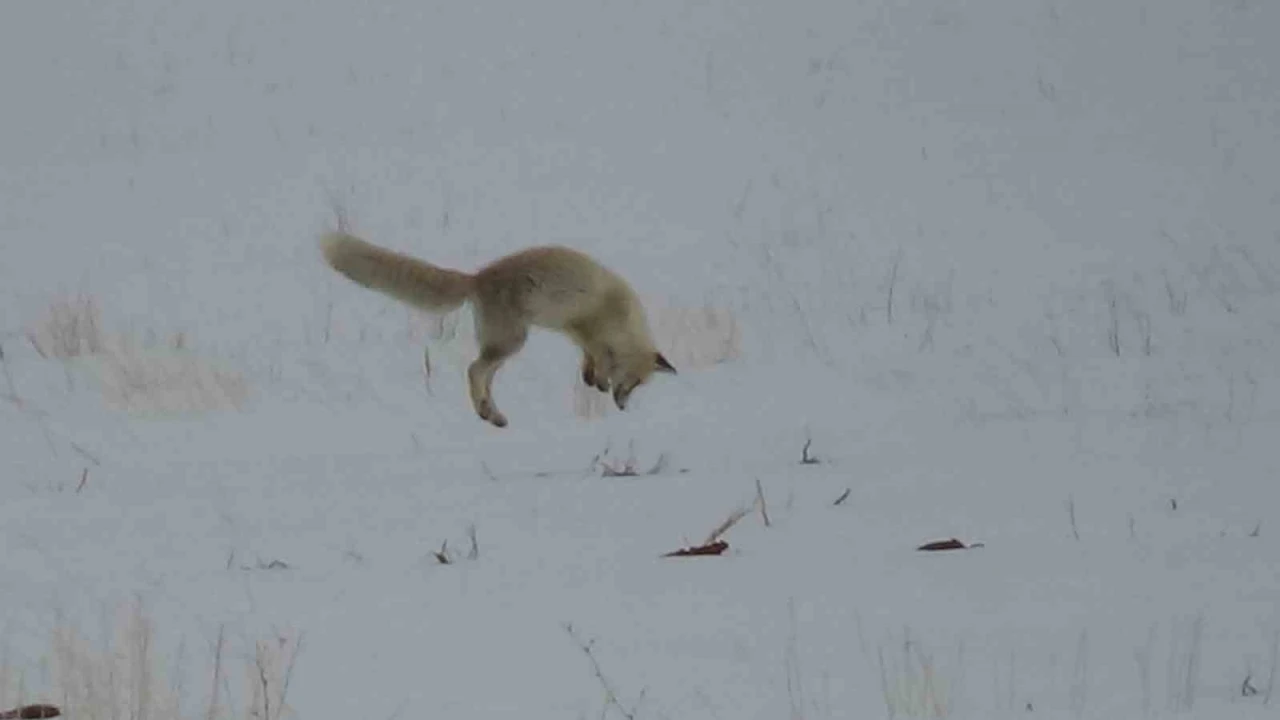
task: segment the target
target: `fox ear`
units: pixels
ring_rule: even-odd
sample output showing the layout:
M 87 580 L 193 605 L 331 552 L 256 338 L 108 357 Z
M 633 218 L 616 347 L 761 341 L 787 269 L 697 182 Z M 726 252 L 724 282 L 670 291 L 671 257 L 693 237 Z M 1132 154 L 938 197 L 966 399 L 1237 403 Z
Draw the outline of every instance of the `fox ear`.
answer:
M 666 372 L 672 374 L 676 374 L 676 370 L 661 353 L 655 353 L 655 366 L 657 371 L 662 372 Z

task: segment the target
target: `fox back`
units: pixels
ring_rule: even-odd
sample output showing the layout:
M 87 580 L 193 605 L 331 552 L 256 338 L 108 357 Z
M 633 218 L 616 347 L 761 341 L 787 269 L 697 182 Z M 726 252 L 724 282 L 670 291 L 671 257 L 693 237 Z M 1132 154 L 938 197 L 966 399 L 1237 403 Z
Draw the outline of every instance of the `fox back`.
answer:
M 530 248 L 504 257 L 480 269 L 474 276 L 474 300 L 483 310 L 528 324 L 569 334 L 584 341 L 608 343 L 615 354 L 621 356 L 636 352 L 651 352 L 655 349 L 645 312 L 635 292 L 623 278 L 580 251 L 560 246 L 545 246 Z

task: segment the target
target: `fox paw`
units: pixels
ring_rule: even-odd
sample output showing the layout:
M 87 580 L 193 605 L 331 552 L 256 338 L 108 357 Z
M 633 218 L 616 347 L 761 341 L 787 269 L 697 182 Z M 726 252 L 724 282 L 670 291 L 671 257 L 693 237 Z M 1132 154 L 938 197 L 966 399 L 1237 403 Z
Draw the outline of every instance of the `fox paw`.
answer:
M 584 369 L 582 373 L 583 383 L 589 387 L 593 387 L 601 392 L 608 392 L 610 389 L 610 384 L 608 378 L 596 375 L 594 369 Z
M 491 401 L 486 400 L 481 402 L 477 409 L 477 413 L 480 418 L 499 428 L 505 428 L 508 424 L 507 418 L 499 411 L 494 406 Z

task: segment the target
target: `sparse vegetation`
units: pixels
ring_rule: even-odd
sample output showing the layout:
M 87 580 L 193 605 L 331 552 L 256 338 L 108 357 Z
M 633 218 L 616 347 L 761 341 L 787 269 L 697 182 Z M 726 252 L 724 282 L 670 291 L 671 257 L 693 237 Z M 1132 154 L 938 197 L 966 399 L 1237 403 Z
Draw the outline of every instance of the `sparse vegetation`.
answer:
M 474 524 L 470 524 L 466 531 L 468 543 L 468 548 L 465 558 L 470 561 L 478 560 L 480 553 L 476 527 Z M 432 556 L 439 565 L 453 565 L 456 561 L 455 556 L 449 549 L 447 538 L 442 544 L 440 549 L 432 552 Z
M 125 342 L 103 355 L 101 381 L 106 400 L 114 406 L 134 412 L 147 413 L 178 413 L 241 409 L 248 398 L 248 383 L 241 375 L 217 367 L 178 346 L 164 349 L 156 348 L 147 349 Z
M 801 452 L 800 464 L 805 465 L 815 465 L 821 462 L 818 458 L 810 453 L 810 449 L 812 445 L 812 439 L 807 437 L 806 436 Z
M 100 354 L 106 349 L 106 339 L 102 326 L 100 306 L 92 296 L 81 293 L 71 297 L 58 297 L 51 302 L 45 314 L 27 333 L 28 340 L 40 356 L 49 359 L 65 360 Z
M 606 675 L 595 653 L 595 640 L 582 640 L 571 623 L 564 623 L 562 626 L 574 644 L 584 655 L 590 664 L 593 676 L 603 692 L 604 696 L 604 707 L 601 714 L 602 718 L 606 717 L 610 711 L 615 711 L 627 720 L 636 720 L 638 711 L 644 700 L 646 690 L 642 689 L 635 701 L 629 704 L 624 704 L 614 684 Z
M 652 465 L 646 470 L 640 470 L 635 450 L 634 440 L 628 442 L 628 453 L 625 459 L 610 458 L 611 448 L 607 447 L 600 453 L 594 456 L 590 464 L 589 472 L 599 471 L 602 477 L 611 478 L 636 477 L 642 475 L 656 476 L 662 474 L 668 467 L 669 462 L 667 454 L 661 452 Z
M 109 336 L 104 329 L 100 305 L 92 296 L 81 294 L 71 298 L 57 298 L 50 305 L 46 313 L 26 334 L 31 344 L 42 358 L 62 361 L 85 360 L 97 375 L 105 398 L 110 405 L 133 412 L 152 413 L 178 413 L 241 409 L 248 398 L 248 383 L 240 374 L 221 368 L 190 351 L 187 333 L 180 331 L 173 334 L 166 343 L 141 344 L 127 335 Z M 6 367 L 6 374 L 14 401 L 17 397 Z
M 295 708 L 326 716 L 401 720 L 505 716 L 573 720 L 1237 718 L 1274 714 L 1280 621 L 1275 611 L 1277 430 L 1280 420 L 1280 159 L 1275 2 L 1098 3 L 601 3 L 543 8 L 526 4 L 142 3 L 26 3 L 10 15 L 8 111 L 0 147 L 0 227 L 8 253 L 0 277 L 0 521 L 6 589 L 0 595 L 0 719 L 52 714 L 79 720 L 295 720 Z M 354 233 L 353 218 L 378 239 L 459 270 L 533 243 L 577 244 L 669 302 L 646 303 L 655 338 L 680 375 L 655 381 L 627 413 L 583 382 L 569 343 L 530 333 L 529 354 L 499 374 L 525 421 L 493 433 L 466 408 L 474 306 L 437 315 L 374 299 L 327 270 L 311 236 L 322 221 Z M 306 651 L 327 654 L 311 673 L 300 634 L 259 628 L 278 618 L 304 618 L 324 632 Z M 96 599 L 137 590 L 158 603 L 129 605 L 95 623 Z M 514 273 L 515 294 L 549 288 L 535 273 Z M 569 298 L 594 286 L 570 283 L 555 292 Z
M 285 631 L 257 641 L 245 665 L 244 682 L 235 682 L 227 675 L 228 649 L 224 630 L 220 628 L 212 653 L 207 698 L 189 698 L 185 683 L 188 679 L 182 644 L 170 655 L 157 647 L 155 626 L 140 600 L 117 611 L 116 621 L 100 644 L 89 641 L 77 628 L 60 617 L 50 637 L 50 655 L 40 663 L 39 686 L 31 686 L 27 672 L 20 672 L 6 659 L 0 666 L 0 708 L 22 706 L 29 714 L 15 714 L 10 717 L 54 717 L 50 714 L 36 714 L 41 708 L 54 709 L 62 716 L 79 720 L 126 718 L 158 720 L 282 720 L 294 715 L 288 704 L 289 686 L 302 645 L 303 635 Z
M 946 677 L 939 672 L 932 654 L 928 653 L 919 642 L 911 638 L 910 630 L 904 630 L 902 642 L 896 646 L 897 650 L 887 655 L 882 645 L 877 651 L 883 700 L 890 720 L 900 717 L 921 718 L 945 718 L 951 714 L 950 688 Z

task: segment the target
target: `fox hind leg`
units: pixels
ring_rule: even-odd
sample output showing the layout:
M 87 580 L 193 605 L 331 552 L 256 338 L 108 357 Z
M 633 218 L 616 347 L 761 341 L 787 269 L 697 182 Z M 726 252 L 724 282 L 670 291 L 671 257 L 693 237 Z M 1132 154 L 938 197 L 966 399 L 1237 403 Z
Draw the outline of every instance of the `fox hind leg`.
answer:
M 515 326 L 496 326 L 492 324 L 481 324 L 478 332 L 481 348 L 479 356 L 468 368 L 469 392 L 475 411 L 479 417 L 499 428 L 507 427 L 508 421 L 504 414 L 499 411 L 492 397 L 492 384 L 495 376 L 503 363 L 522 348 L 527 338 L 527 328 Z

